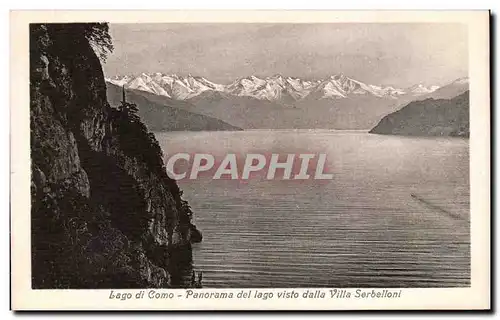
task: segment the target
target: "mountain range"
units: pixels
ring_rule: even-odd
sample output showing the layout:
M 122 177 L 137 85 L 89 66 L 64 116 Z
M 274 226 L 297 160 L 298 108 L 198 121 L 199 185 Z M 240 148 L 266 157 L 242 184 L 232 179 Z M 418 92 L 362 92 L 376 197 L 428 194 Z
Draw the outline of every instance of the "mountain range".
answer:
M 121 86 L 153 103 L 157 106 L 166 106 L 223 121 L 225 128 L 235 127 L 245 129 L 372 129 L 382 117 L 399 109 L 413 101 L 432 98 L 451 98 L 468 90 L 468 78 L 458 79 L 444 86 L 426 86 L 419 84 L 406 88 L 368 84 L 351 78 L 342 73 L 318 80 L 294 78 L 277 75 L 266 77 L 258 77 L 254 75 L 238 79 L 228 84 L 219 84 L 199 76 L 166 75 L 161 73 L 144 73 L 137 76 L 120 76 L 106 79 L 108 85 Z M 155 118 L 154 113 L 149 112 L 149 118 L 155 121 L 155 127 L 161 128 L 161 120 Z M 171 127 L 173 123 L 169 123 L 166 128 Z M 176 114 L 177 120 L 182 115 Z M 186 125 L 190 120 L 183 121 Z M 216 125 L 213 130 L 218 130 Z
M 348 77 L 341 73 L 321 80 L 308 80 L 278 75 L 260 78 L 254 75 L 238 79 L 226 85 L 213 82 L 203 77 L 190 75 L 186 76 L 170 75 L 159 73 L 143 73 L 137 76 L 116 76 L 112 78 L 106 78 L 107 82 L 130 89 L 144 91 L 178 100 L 187 100 L 208 92 L 218 92 L 238 96 L 249 97 L 276 102 L 291 103 L 310 97 L 317 99 L 338 99 L 347 98 L 358 95 L 370 95 L 381 98 L 396 99 L 406 96 L 416 96 L 428 94 L 438 90 L 440 86 L 426 86 L 419 84 L 406 88 L 368 84 Z

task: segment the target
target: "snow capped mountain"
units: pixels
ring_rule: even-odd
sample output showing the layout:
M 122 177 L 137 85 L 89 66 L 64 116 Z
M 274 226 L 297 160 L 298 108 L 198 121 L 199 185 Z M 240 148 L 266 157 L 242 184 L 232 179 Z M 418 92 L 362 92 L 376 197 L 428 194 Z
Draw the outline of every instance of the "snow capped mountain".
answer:
M 132 80 L 133 78 L 127 75 L 126 75 L 122 77 L 118 76 L 116 76 L 112 78 L 106 78 L 106 81 L 110 83 L 114 84 L 118 86 L 122 86 L 126 84 Z
M 105 80 L 116 85 L 123 86 L 128 89 L 132 89 L 149 92 L 155 94 L 169 97 L 178 100 L 186 100 L 196 96 L 205 91 L 223 91 L 225 86 L 216 84 L 202 77 L 197 77 L 190 75 L 186 77 L 175 75 L 167 75 L 160 73 L 156 73 L 148 74 L 144 73 L 136 77 L 125 76 L 123 77 L 117 77 Z
M 407 93 L 403 89 L 399 89 L 389 86 L 385 87 L 367 84 L 350 78 L 342 74 L 331 76 L 331 77 L 323 81 L 315 88 L 314 93 L 317 98 L 332 98 L 336 99 L 341 98 L 347 98 L 354 95 L 371 95 L 377 97 L 395 99 Z
M 178 100 L 187 100 L 197 96 L 204 92 L 219 92 L 233 96 L 252 97 L 257 99 L 288 104 L 302 99 L 349 99 L 358 96 L 372 96 L 384 99 L 397 99 L 404 96 L 420 96 L 427 95 L 439 89 L 439 86 L 425 86 L 420 84 L 404 89 L 388 86 L 381 86 L 365 83 L 351 78 L 341 73 L 321 80 L 307 80 L 279 75 L 264 77 L 251 76 L 238 79 L 227 85 L 214 83 L 203 77 L 188 75 L 189 76 L 170 75 L 159 73 L 144 73 L 136 77 L 128 76 L 117 77 L 106 79 L 110 83 L 127 88 L 144 91 Z M 468 78 L 461 78 L 452 83 L 461 86 L 468 85 Z
M 163 88 L 157 83 L 148 75 L 143 73 L 139 76 L 135 78 L 128 82 L 124 83 L 123 78 L 121 81 L 124 86 L 128 88 L 138 90 L 149 92 L 159 95 L 164 95 L 170 97 L 167 91 Z
M 312 81 L 306 81 L 298 78 L 284 77 L 280 75 L 276 75 L 262 79 L 256 76 L 252 76 L 239 79 L 225 87 L 225 92 L 238 96 L 245 96 L 272 101 L 276 101 L 299 100 L 303 98 L 314 88 L 317 83 Z
M 438 87 L 440 86 L 431 86 L 427 87 L 422 84 L 417 84 L 407 89 L 408 93 L 409 93 L 416 96 L 421 95 L 428 94 L 433 92 L 440 88 Z
M 469 77 L 464 77 L 455 80 L 450 83 L 438 88 L 427 95 L 418 97 L 419 99 L 423 98 L 446 99 L 451 99 L 469 90 Z
M 239 79 L 230 84 L 226 87 L 226 91 L 235 95 L 240 96 L 256 96 L 255 91 L 260 88 L 266 85 L 266 81 L 255 76 L 252 76 Z
M 387 97 L 396 98 L 400 96 L 406 95 L 406 91 L 402 89 L 391 87 L 393 86 L 382 87 L 380 86 L 370 85 L 371 89 L 375 92 L 377 93 L 375 94 L 382 97 L 386 96 Z
M 316 87 L 313 92 L 310 96 L 318 99 L 329 98 L 329 99 L 336 98 L 345 98 L 347 97 L 347 93 L 339 87 L 338 83 L 335 81 L 331 81 L 331 79 L 330 79 L 323 81 L 319 84 Z
M 462 85 L 468 85 L 469 83 L 469 78 L 467 77 L 463 77 L 461 78 L 460 78 L 452 82 L 451 84 Z

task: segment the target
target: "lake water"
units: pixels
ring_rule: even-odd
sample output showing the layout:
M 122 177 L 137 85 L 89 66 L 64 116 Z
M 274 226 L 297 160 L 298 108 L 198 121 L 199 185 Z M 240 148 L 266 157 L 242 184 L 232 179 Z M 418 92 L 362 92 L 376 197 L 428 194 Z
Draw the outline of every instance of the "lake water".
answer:
M 342 131 L 283 131 L 254 130 L 237 132 L 179 132 L 157 133 L 157 137 L 167 157 L 179 152 L 203 152 L 222 157 L 227 153 L 326 153 L 328 169 L 333 175 L 333 180 L 261 180 L 257 178 L 246 181 L 212 180 L 210 175 L 196 180 L 178 181 L 195 213 L 194 222 L 203 233 L 203 242 L 193 245 L 194 269 L 203 272 L 203 287 L 233 288 L 238 287 L 446 287 L 470 285 L 469 149 L 468 140 L 457 138 L 421 138 L 374 135 L 364 132 Z

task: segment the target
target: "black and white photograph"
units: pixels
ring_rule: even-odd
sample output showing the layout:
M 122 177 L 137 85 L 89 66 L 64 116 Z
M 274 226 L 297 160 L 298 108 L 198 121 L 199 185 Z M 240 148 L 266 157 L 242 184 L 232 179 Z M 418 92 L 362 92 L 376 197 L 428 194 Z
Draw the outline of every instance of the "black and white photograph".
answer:
M 280 289 L 284 296 L 295 297 L 294 289 L 307 289 L 304 298 L 323 298 L 321 288 L 332 298 L 376 297 L 389 300 L 401 298 L 402 290 L 416 288 L 472 288 L 471 180 L 473 176 L 471 118 L 474 114 L 469 25 L 464 22 L 231 22 L 117 22 L 111 21 L 31 22 L 29 26 L 29 170 L 30 183 L 29 221 L 30 285 L 34 291 L 106 289 L 104 299 L 118 298 L 125 290 L 145 289 L 150 299 L 158 299 L 162 289 L 187 289 L 185 299 L 197 298 L 199 290 L 245 289 L 240 295 L 264 300 L 278 297 L 266 289 Z M 200 297 L 218 299 L 220 290 Z

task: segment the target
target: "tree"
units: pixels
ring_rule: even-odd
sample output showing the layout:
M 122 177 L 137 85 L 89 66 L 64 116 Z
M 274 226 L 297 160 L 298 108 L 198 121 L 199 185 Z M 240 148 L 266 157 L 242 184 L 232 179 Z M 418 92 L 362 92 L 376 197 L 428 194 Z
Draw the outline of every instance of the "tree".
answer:
M 111 36 L 109 33 L 109 27 L 107 23 L 48 23 L 44 24 L 34 24 L 30 26 L 32 34 L 35 35 L 38 33 L 42 34 L 47 32 L 52 40 L 57 39 L 60 43 L 64 43 L 67 45 L 58 49 L 66 49 L 73 54 L 75 53 L 71 51 L 75 49 L 74 45 L 81 45 L 80 42 L 85 41 L 91 46 L 102 62 L 105 62 L 108 54 L 112 52 L 114 48 Z M 40 39 L 40 36 L 36 37 L 31 36 L 32 39 Z
M 125 117 L 129 119 L 130 122 L 140 122 L 140 118 L 137 114 L 138 112 L 138 108 L 136 104 L 130 103 L 126 101 L 126 98 L 125 89 L 123 86 L 123 97 L 121 103 L 118 107 L 118 110 L 123 113 Z
M 111 37 L 109 33 L 109 28 L 108 23 L 86 23 L 81 25 L 85 38 L 86 38 L 99 56 L 104 63 L 108 54 L 112 52 L 114 48 Z

